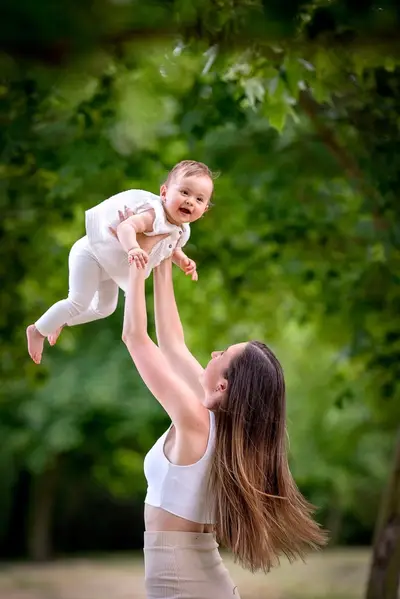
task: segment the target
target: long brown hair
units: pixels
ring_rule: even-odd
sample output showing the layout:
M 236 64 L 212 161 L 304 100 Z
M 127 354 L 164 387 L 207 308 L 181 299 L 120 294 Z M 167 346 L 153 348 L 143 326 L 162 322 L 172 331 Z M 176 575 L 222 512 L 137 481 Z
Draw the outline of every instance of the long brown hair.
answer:
M 211 494 L 215 501 L 216 535 L 219 542 L 232 551 L 236 561 L 252 571 L 261 570 L 267 571 L 279 562 L 279 557 L 285 555 L 291 561 L 326 543 L 326 535 L 311 518 L 314 508 L 306 501 L 297 488 L 289 469 L 286 444 L 285 383 L 281 365 L 271 350 L 261 342 L 251 341 L 239 356 L 233 359 L 225 375 L 228 382 L 226 398 L 216 412 L 216 443 L 210 478 Z

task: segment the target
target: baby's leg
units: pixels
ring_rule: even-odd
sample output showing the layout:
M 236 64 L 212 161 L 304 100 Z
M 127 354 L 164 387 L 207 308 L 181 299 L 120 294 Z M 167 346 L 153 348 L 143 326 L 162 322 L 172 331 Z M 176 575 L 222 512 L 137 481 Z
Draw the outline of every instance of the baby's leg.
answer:
M 117 284 L 111 279 L 107 279 L 99 282 L 99 289 L 97 290 L 89 307 L 86 311 L 72 318 L 64 324 L 71 326 L 82 324 L 107 317 L 115 311 L 117 306 L 119 289 Z M 54 345 L 64 325 L 48 336 L 49 344 Z
M 66 323 L 68 326 L 72 326 L 89 322 L 110 316 L 117 309 L 119 287 L 111 278 L 100 282 L 99 287 L 87 311 L 72 318 Z
M 28 350 L 32 358 L 36 363 L 40 363 L 43 349 L 44 338 L 61 327 L 70 320 L 86 311 L 99 287 L 101 279 L 105 273 L 90 249 L 86 236 L 74 244 L 69 255 L 69 293 L 67 298 L 56 303 L 34 324 L 27 328 Z

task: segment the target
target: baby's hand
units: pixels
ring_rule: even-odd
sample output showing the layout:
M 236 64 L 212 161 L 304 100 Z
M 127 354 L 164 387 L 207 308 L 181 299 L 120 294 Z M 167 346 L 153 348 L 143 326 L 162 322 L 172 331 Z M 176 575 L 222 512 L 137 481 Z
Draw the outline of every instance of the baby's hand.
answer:
M 138 269 L 144 269 L 149 259 L 148 253 L 139 246 L 129 250 L 128 255 L 128 261 L 131 266 L 134 262 Z
M 180 267 L 186 275 L 191 275 L 192 281 L 198 281 L 197 267 L 195 262 L 192 260 L 186 257 L 185 259 L 181 261 Z

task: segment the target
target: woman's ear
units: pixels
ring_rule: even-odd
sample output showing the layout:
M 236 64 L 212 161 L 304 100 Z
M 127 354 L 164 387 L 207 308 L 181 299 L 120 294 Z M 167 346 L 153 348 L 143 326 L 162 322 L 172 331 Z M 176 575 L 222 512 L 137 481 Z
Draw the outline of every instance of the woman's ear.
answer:
M 219 394 L 224 394 L 226 391 L 228 386 L 228 382 L 227 379 L 223 378 L 218 383 L 216 387 L 215 392 Z
M 226 379 L 221 379 L 212 391 L 207 393 L 207 403 L 205 404 L 208 409 L 212 409 L 216 408 L 224 401 L 226 392 L 228 387 L 228 383 Z

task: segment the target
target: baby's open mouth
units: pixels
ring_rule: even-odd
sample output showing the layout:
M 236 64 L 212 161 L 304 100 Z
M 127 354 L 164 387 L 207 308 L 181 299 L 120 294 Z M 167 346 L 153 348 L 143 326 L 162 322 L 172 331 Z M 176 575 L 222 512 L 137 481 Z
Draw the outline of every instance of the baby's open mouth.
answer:
M 186 215 L 190 215 L 191 213 L 189 209 L 182 207 L 178 209 L 180 210 L 179 211 L 184 214 Z

